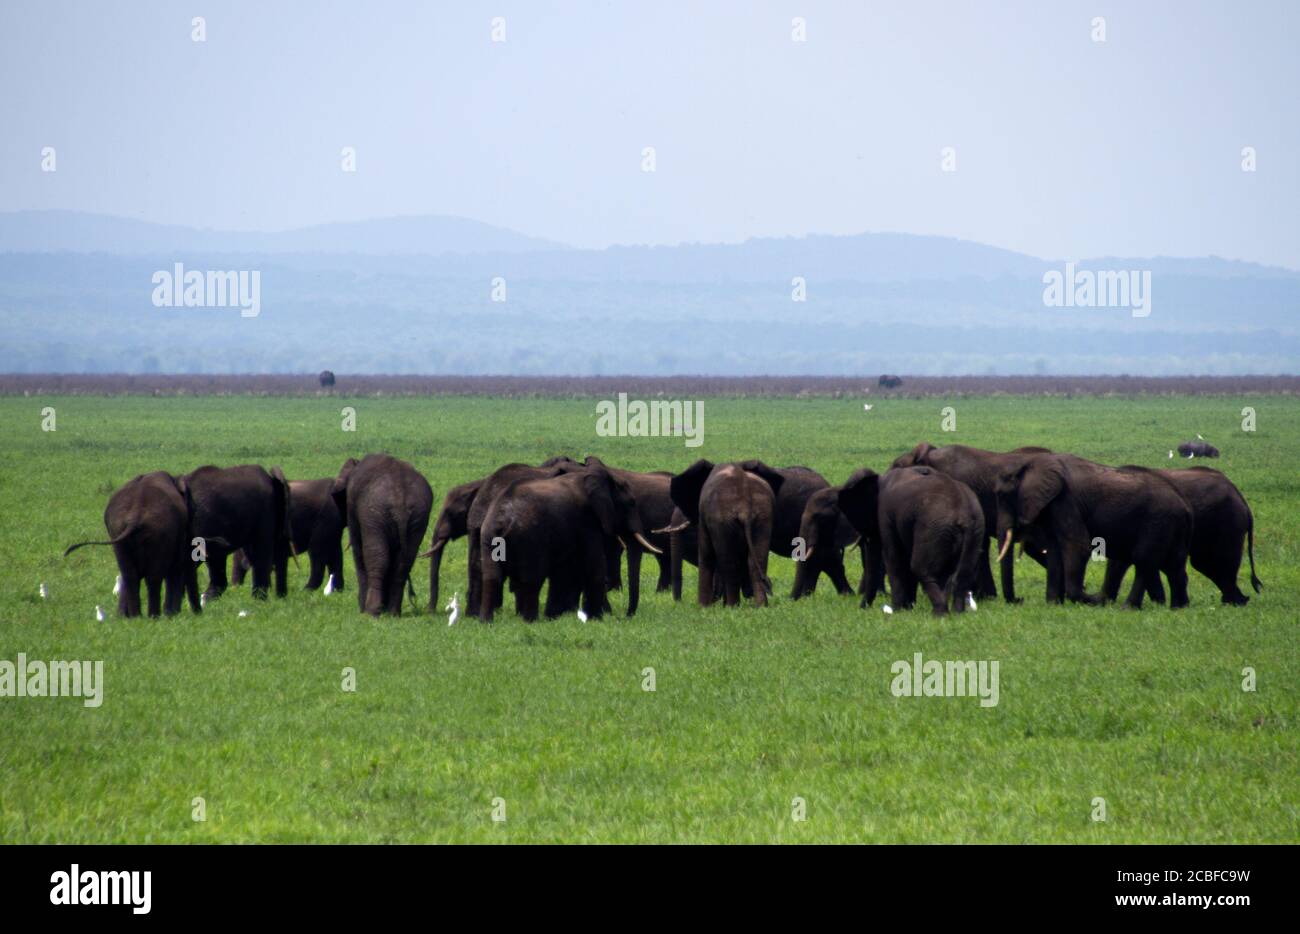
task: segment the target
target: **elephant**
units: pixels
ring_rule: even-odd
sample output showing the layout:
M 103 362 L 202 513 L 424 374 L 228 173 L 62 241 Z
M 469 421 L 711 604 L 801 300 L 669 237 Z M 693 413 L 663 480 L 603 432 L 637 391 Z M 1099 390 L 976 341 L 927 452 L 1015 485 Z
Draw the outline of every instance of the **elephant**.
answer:
M 545 612 L 549 619 L 575 608 L 578 593 L 588 617 L 600 618 L 606 610 L 608 582 L 607 542 L 622 535 L 654 554 L 659 551 L 645 537 L 631 485 L 592 456 L 578 471 L 566 470 L 547 477 L 515 480 L 494 499 L 480 528 L 482 581 L 480 616 L 485 623 L 492 620 L 504 579 L 510 579 L 519 616 L 531 623 L 538 618 L 541 586 L 550 581 Z
M 998 559 L 1006 557 L 1015 535 L 1027 532 L 1044 544 L 1048 561 L 1047 602 L 1101 603 L 1106 598 L 1089 595 L 1084 590 L 1085 568 L 1094 548 L 1101 543 L 1109 560 L 1136 565 L 1135 581 L 1126 603 L 1129 607 L 1140 608 L 1147 583 L 1163 572 L 1169 580 L 1172 608 L 1188 606 L 1186 563 L 1193 526 L 1193 510 L 1170 482 L 1147 468 L 1116 468 L 1097 464 L 1070 454 L 1028 454 L 1022 464 L 1009 466 L 1000 474 L 996 490 L 998 539 L 1003 542 Z
M 1047 448 L 1028 446 L 1001 453 L 960 445 L 934 446 L 927 442 L 921 442 L 910 451 L 896 458 L 891 467 L 929 466 L 963 483 L 977 495 L 983 512 L 986 535 L 993 542 L 997 528 L 997 504 L 995 490 L 999 476 L 1006 470 L 1019 467 L 1028 455 L 1053 453 Z M 1007 551 L 999 560 L 1003 595 L 1005 602 L 1014 604 L 1022 602 L 1015 594 L 1014 579 L 1014 555 Z M 997 597 L 988 554 L 980 559 L 975 597 L 992 599 Z M 1045 566 L 1044 543 L 1031 541 L 1027 532 L 1022 541 L 1024 552 Z
M 656 591 L 661 592 L 671 587 L 671 520 L 675 509 L 670 493 L 671 473 L 665 471 L 641 472 L 620 469 L 606 466 L 612 475 L 626 483 L 634 499 L 644 537 L 655 549 L 652 553 L 659 564 Z M 623 541 L 612 538 L 613 563 L 608 582 L 611 589 L 618 589 L 619 556 L 626 550 L 628 571 L 628 593 L 627 616 L 633 617 L 639 605 L 641 562 L 648 550 L 635 538 Z M 597 458 L 589 457 L 586 463 L 591 464 Z
M 110 540 L 81 542 L 70 546 L 64 552 L 65 557 L 84 545 L 112 545 L 121 578 L 118 596 L 118 614 L 128 618 L 140 616 L 140 582 L 145 581 L 147 592 L 147 612 L 150 617 L 157 617 L 161 609 L 169 616 L 179 612 L 183 595 L 187 595 L 192 611 L 201 612 L 195 563 L 190 556 L 190 512 L 185 480 L 161 471 L 135 477 L 112 494 L 103 516 Z M 166 587 L 165 601 L 161 598 L 164 583 Z
M 699 580 L 698 599 L 701 606 L 709 606 L 715 601 L 715 576 L 720 578 L 722 595 L 726 606 L 737 606 L 746 578 L 756 606 L 765 606 L 772 586 L 766 572 L 771 545 L 776 499 L 786 478 L 780 472 L 757 460 L 716 465 L 706 459 L 700 459 L 670 481 L 670 490 L 673 501 L 689 523 L 697 527 Z
M 489 509 L 496 497 L 513 483 L 520 480 L 548 478 L 569 472 L 577 472 L 585 469 L 584 465 L 566 456 L 549 458 L 537 467 L 519 463 L 507 464 L 480 481 L 477 492 L 470 501 L 466 524 L 469 540 L 467 597 L 466 616 L 478 617 L 480 612 L 482 573 L 480 562 L 481 550 L 481 527 Z M 499 591 L 494 597 L 494 604 L 501 605 L 502 595 Z
M 342 466 L 331 488 L 331 494 L 340 515 L 346 516 L 356 573 L 359 610 L 374 617 L 384 613 L 401 616 L 404 588 L 411 587 L 409 578 L 428 524 L 433 502 L 433 491 L 425 478 L 411 464 L 385 454 L 369 454 L 359 461 L 350 457 Z
M 290 522 L 293 550 L 300 554 L 305 552 L 309 555 L 310 569 L 306 590 L 316 590 L 325 581 L 327 572 L 332 582 L 331 589 L 336 592 L 345 589 L 342 537 L 346 519 L 338 510 L 332 496 L 333 477 L 314 480 L 290 482 Z M 246 553 L 241 549 L 234 553 L 230 580 L 232 585 L 240 585 L 251 566 Z
M 1264 587 L 1256 574 L 1253 552 L 1253 514 L 1240 490 L 1221 472 L 1209 467 L 1196 466 L 1183 469 L 1161 469 L 1153 471 L 1173 485 L 1192 509 L 1193 523 L 1189 552 L 1190 565 L 1219 588 L 1222 604 L 1244 606 L 1250 598 L 1238 588 L 1237 579 L 1243 552 L 1243 538 L 1247 544 L 1250 566 L 1250 583 L 1257 594 Z M 1112 556 L 1108 561 L 1104 594 L 1107 600 L 1115 600 L 1128 566 Z M 1164 603 L 1165 595 L 1158 576 L 1147 579 L 1147 594 L 1157 602 Z
M 487 477 L 451 488 L 445 495 L 441 509 L 434 525 L 430 548 L 419 557 L 431 557 L 429 586 L 430 590 L 429 603 L 430 612 L 437 613 L 439 601 L 439 579 L 442 560 L 447 544 L 468 534 L 468 522 L 471 509 L 479 491 Z
M 901 377 L 889 374 L 884 374 L 879 377 L 878 382 L 878 386 L 884 388 L 895 388 L 901 385 L 903 381 Z
M 291 496 L 289 486 L 280 467 L 273 467 L 269 473 L 258 464 L 223 468 L 208 465 L 201 467 L 182 477 L 188 491 L 191 513 L 191 533 L 202 540 L 209 573 L 209 585 L 203 596 L 208 600 L 218 598 L 227 588 L 226 559 L 233 550 L 243 549 L 252 567 L 252 595 L 259 600 L 266 597 L 274 570 L 276 595 L 281 598 L 287 594 L 287 565 L 293 549 L 290 530 Z
M 802 537 L 804 512 L 809 501 L 816 493 L 830 488 L 829 482 L 818 472 L 802 465 L 775 469 L 784 479 L 776 496 L 772 537 L 772 552 L 795 560 L 797 547 L 794 539 Z M 821 537 L 822 551 L 812 554 L 813 563 L 806 566 L 807 557 L 797 562 L 796 579 L 791 596 L 795 599 L 813 593 L 821 573 L 826 573 L 840 594 L 853 593 L 848 584 L 843 563 L 843 550 L 859 537 L 841 513 L 831 529 L 832 535 Z M 864 557 L 863 580 L 867 571 Z M 832 509 L 838 512 L 838 507 L 832 503 Z
M 845 517 L 838 504 L 838 488 L 828 485 L 809 496 L 800 519 L 798 535 L 804 542 L 806 550 L 801 561 L 797 562 L 791 597 L 796 600 L 814 593 L 820 575 L 825 573 L 840 595 L 853 593 L 846 577 L 842 559 L 845 546 L 860 543 L 860 537 Z M 859 586 L 859 593 L 863 593 L 869 579 L 866 549 L 860 549 L 864 571 Z
M 839 508 L 862 538 L 862 548 L 867 551 L 870 579 L 863 588 L 861 607 L 871 607 L 876 593 L 884 590 L 878 585 L 882 571 L 889 577 L 892 607 L 907 610 L 915 605 L 918 583 L 930 600 L 934 616 L 963 612 L 978 580 L 978 565 L 985 539 L 983 512 L 977 496 L 968 486 L 936 469 L 923 466 L 891 468 L 882 477 L 868 468 L 859 469 L 836 491 Z
M 319 383 L 322 388 L 330 388 L 335 386 L 336 381 L 335 374 L 329 370 L 322 370 L 318 377 Z

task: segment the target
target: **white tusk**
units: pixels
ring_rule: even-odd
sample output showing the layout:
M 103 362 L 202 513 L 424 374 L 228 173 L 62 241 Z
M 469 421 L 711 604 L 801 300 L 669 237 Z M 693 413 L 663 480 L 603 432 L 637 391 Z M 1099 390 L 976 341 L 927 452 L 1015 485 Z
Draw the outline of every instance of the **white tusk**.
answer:
M 637 541 L 647 550 L 655 554 L 663 554 L 662 550 L 656 547 L 645 539 L 645 538 L 640 532 L 634 533 Z
M 998 560 L 1001 562 L 1010 548 L 1012 543 L 1012 530 L 1008 528 L 1003 545 L 998 555 Z

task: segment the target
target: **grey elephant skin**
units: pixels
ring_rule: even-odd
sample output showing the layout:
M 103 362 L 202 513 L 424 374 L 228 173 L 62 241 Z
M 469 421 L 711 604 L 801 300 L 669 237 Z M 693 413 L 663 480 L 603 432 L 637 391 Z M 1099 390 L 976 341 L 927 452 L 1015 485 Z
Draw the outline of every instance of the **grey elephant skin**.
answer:
M 359 610 L 372 616 L 401 614 L 404 592 L 410 585 L 410 574 L 428 526 L 433 500 L 433 492 L 427 480 L 411 464 L 385 454 L 369 454 L 359 461 L 351 459 L 345 462 L 333 484 L 331 493 L 340 514 L 346 517 L 356 574 Z
M 193 612 L 201 612 L 195 564 L 190 557 L 190 517 L 185 480 L 161 471 L 135 477 L 112 494 L 104 514 L 104 523 L 110 537 L 105 541 L 81 542 L 67 547 L 65 557 L 85 545 L 112 545 L 122 582 L 118 594 L 118 613 L 125 618 L 141 616 L 140 585 L 144 581 L 147 591 L 147 609 L 149 617 L 158 617 L 161 610 L 170 616 L 180 611 L 183 594 L 187 595 Z M 165 584 L 165 603 L 161 591 Z
M 578 608 L 578 599 L 589 618 L 600 618 L 607 607 L 609 541 L 621 537 L 655 551 L 645 537 L 630 486 L 593 457 L 578 471 L 569 470 L 554 476 L 515 480 L 494 499 L 480 528 L 482 581 L 481 620 L 490 623 L 497 607 L 497 596 L 503 593 L 502 581 L 508 579 L 515 594 L 517 613 L 528 622 L 538 619 L 541 585 L 549 581 L 545 614 L 551 618 Z
M 1008 452 L 994 452 L 961 445 L 936 446 L 922 441 L 910 451 L 896 458 L 891 467 L 929 466 L 965 484 L 976 494 L 982 509 L 987 537 L 992 542 L 996 542 L 997 524 L 997 506 L 996 489 L 999 478 L 1003 473 L 1021 467 L 1029 455 L 1052 453 L 1048 448 L 1030 446 L 1018 448 Z M 1014 585 L 1014 554 L 1007 550 L 999 561 L 1003 598 L 1009 603 L 1018 603 Z M 996 598 L 997 590 L 994 583 L 988 554 L 981 558 L 975 596 L 982 598 Z M 1028 531 L 1022 537 L 1023 551 L 1037 562 L 1046 566 L 1045 543 L 1031 541 Z
M 290 526 L 294 553 L 309 555 L 310 569 L 305 589 L 314 590 L 320 587 L 328 574 L 333 580 L 332 590 L 339 591 L 345 589 L 342 537 L 346 518 L 340 513 L 332 495 L 333 477 L 304 481 L 290 481 Z M 231 585 L 240 586 L 251 567 L 247 554 L 241 549 L 234 553 L 230 578 Z
M 192 534 L 203 539 L 210 583 L 204 595 L 208 599 L 218 598 L 227 588 L 226 559 L 233 550 L 243 549 L 252 568 L 252 596 L 266 598 L 274 571 L 276 596 L 283 597 L 287 592 L 287 566 L 292 548 L 289 519 L 291 503 L 289 486 L 280 467 L 273 467 L 269 472 L 257 464 L 227 467 L 203 466 L 182 477 L 190 504 Z
M 975 588 L 978 578 L 978 565 L 985 539 L 983 513 L 976 495 L 969 487 L 939 471 L 926 467 L 891 468 L 883 477 L 866 467 L 855 472 L 838 490 L 839 507 L 862 538 L 862 546 L 868 553 L 869 582 L 863 589 L 862 607 L 871 606 L 882 574 L 888 575 L 892 605 L 897 609 L 909 609 L 915 605 L 918 584 L 929 598 L 935 616 L 965 612 L 967 596 Z
M 757 460 L 717 465 L 706 459 L 701 459 L 671 479 L 670 489 L 673 502 L 691 524 L 697 526 L 699 579 L 698 601 L 702 607 L 712 605 L 719 589 L 727 606 L 737 606 L 744 586 L 748 585 L 756 606 L 766 606 L 771 589 L 767 566 L 772 540 L 776 499 L 785 480 L 780 472 Z M 715 589 L 715 578 L 720 578 L 721 586 Z
M 1149 582 L 1163 572 L 1170 583 L 1170 607 L 1179 608 L 1188 604 L 1186 565 L 1193 526 L 1192 509 L 1170 482 L 1153 471 L 1142 468 L 1114 468 L 1066 454 L 1032 454 L 1020 467 L 1008 469 L 1000 476 L 996 492 L 998 504 L 997 532 L 1002 548 L 999 557 L 1005 557 L 1015 536 L 1026 532 L 1045 544 L 1048 562 L 1047 602 L 1101 603 L 1106 598 L 1088 595 L 1084 589 L 1085 570 L 1099 539 L 1103 543 L 1106 559 L 1136 566 L 1135 581 L 1126 603 L 1133 608 L 1140 607 Z
M 814 593 L 821 574 L 825 574 L 832 582 L 839 594 L 849 594 L 853 592 L 846 577 L 843 562 L 844 547 L 860 543 L 860 537 L 839 507 L 839 489 L 828 485 L 808 497 L 799 521 L 798 536 L 804 541 L 806 550 L 803 559 L 797 563 L 791 597 L 796 600 Z M 863 570 L 857 593 L 864 595 L 871 578 L 868 566 L 866 549 L 859 549 Z M 882 586 L 878 575 L 875 579 L 877 587 Z
M 1257 594 L 1263 586 L 1256 573 L 1253 551 L 1253 515 L 1245 498 L 1237 487 L 1221 472 L 1213 468 L 1197 466 L 1183 469 L 1161 469 L 1153 471 L 1171 483 L 1193 510 L 1193 527 L 1188 556 L 1191 566 L 1219 588 L 1223 605 L 1245 606 L 1250 598 L 1239 588 L 1237 580 L 1242 560 L 1244 543 L 1249 557 L 1251 586 Z M 1108 557 L 1104 597 L 1115 601 L 1129 565 L 1114 557 Z M 1158 575 L 1147 579 L 1147 593 L 1153 600 L 1164 603 L 1165 594 Z
M 520 463 L 506 464 L 478 482 L 477 491 L 470 501 L 468 514 L 465 521 L 469 540 L 466 616 L 479 617 L 482 596 L 481 527 L 490 507 L 498 496 L 512 484 L 520 480 L 549 478 L 570 472 L 577 472 L 585 469 L 584 465 L 565 456 L 557 456 L 536 467 Z M 493 604 L 500 607 L 503 594 L 498 592 L 493 595 Z M 496 577 L 498 587 L 502 586 L 501 579 Z

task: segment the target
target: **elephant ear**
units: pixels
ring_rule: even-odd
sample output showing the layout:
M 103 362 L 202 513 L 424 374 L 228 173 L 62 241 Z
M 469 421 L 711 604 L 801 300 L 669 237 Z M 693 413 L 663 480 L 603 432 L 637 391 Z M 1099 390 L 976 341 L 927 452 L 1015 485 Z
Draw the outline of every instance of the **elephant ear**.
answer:
M 862 468 L 852 474 L 848 480 L 838 489 L 837 503 L 841 511 L 857 533 L 866 538 L 873 538 L 876 534 L 879 475 L 868 468 Z
M 347 517 L 347 501 L 346 496 L 347 486 L 351 475 L 358 462 L 355 458 L 349 458 L 342 466 L 338 475 L 335 480 L 331 490 L 331 494 L 342 516 Z
M 700 494 L 704 485 L 714 468 L 714 464 L 709 460 L 701 458 L 681 473 L 674 476 L 670 482 L 670 496 L 675 506 L 680 509 L 690 523 L 699 523 L 699 504 Z
M 764 480 L 771 488 L 774 495 L 778 494 L 785 479 L 784 475 L 775 469 L 770 467 L 760 460 L 747 460 L 740 465 L 746 472 L 754 474 Z
M 613 478 L 606 468 L 597 460 L 594 465 L 589 466 L 582 479 L 582 485 L 587 497 L 588 506 L 592 509 L 605 535 L 611 538 L 617 535 L 618 529 L 617 515 L 612 495 Z
M 291 490 L 281 467 L 277 465 L 272 467 L 270 472 L 275 490 L 276 511 L 278 524 L 282 525 L 282 533 L 285 538 L 292 539 L 291 512 Z
M 900 468 L 919 465 L 928 465 L 929 454 L 934 450 L 934 446 L 928 442 L 920 442 L 911 451 L 899 456 L 891 466 L 895 468 Z
M 1018 500 L 1017 523 L 1022 526 L 1032 525 L 1045 508 L 1065 490 L 1066 484 L 1064 471 L 1060 464 L 1053 459 L 1037 459 L 1021 467 Z

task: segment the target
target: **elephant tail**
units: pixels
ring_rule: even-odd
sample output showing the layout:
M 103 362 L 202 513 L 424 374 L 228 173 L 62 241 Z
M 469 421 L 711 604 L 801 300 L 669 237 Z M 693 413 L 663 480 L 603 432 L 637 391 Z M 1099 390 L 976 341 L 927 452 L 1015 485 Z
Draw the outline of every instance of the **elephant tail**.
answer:
M 1263 588 L 1263 584 L 1257 576 L 1255 568 L 1255 561 L 1253 553 L 1253 516 L 1247 534 L 1249 560 L 1251 571 L 1251 584 L 1254 590 L 1257 594 L 1261 592 Z
M 753 536 L 753 523 L 749 520 L 745 520 L 744 525 L 751 579 L 761 580 L 769 596 L 771 595 L 773 590 L 770 578 L 768 577 L 762 564 L 759 560 L 755 542 Z
M 74 551 L 82 547 L 90 545 L 115 545 L 125 540 L 138 531 L 138 525 L 132 524 L 116 536 L 108 540 L 100 541 L 85 541 L 71 545 L 64 551 L 63 556 L 66 557 Z

